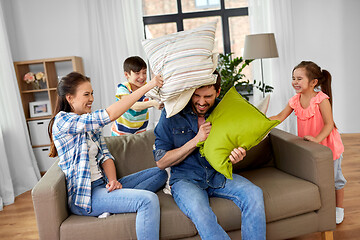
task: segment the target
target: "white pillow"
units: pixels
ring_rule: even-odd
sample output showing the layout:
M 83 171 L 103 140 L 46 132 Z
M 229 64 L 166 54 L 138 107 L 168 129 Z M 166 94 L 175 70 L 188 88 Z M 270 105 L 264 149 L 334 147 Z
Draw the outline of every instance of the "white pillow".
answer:
M 268 95 L 264 98 L 263 98 L 261 102 L 256 105 L 256 108 L 264 114 L 266 115 L 266 113 L 268 109 L 270 99 L 270 95 Z
M 150 62 L 150 66 L 155 75 L 162 74 L 165 83 L 161 89 L 155 88 L 149 91 L 146 95 L 151 98 L 161 100 L 165 105 L 166 111 L 170 113 L 167 117 L 174 115 L 185 106 L 189 99 L 189 90 L 193 91 L 197 88 L 201 86 L 213 84 L 216 82 L 216 77 L 211 73 L 216 69 L 217 61 L 213 62 L 213 55 L 214 41 L 217 21 L 214 21 L 194 29 L 175 33 L 154 39 L 147 39 L 142 42 L 145 51 Z M 184 106 L 183 101 L 180 96 L 185 96 L 188 98 Z M 176 107 L 176 109 L 169 109 L 169 106 Z M 167 104 L 171 99 L 172 103 Z

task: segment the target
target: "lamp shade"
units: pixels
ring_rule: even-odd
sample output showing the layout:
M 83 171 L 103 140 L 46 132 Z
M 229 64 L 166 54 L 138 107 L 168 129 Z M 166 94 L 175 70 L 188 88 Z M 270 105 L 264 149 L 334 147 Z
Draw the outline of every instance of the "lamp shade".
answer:
M 278 53 L 276 45 L 275 38 L 273 33 L 266 33 L 262 34 L 257 34 L 247 35 L 245 38 L 245 43 L 243 57 L 245 59 L 252 59 L 271 58 L 278 57 Z

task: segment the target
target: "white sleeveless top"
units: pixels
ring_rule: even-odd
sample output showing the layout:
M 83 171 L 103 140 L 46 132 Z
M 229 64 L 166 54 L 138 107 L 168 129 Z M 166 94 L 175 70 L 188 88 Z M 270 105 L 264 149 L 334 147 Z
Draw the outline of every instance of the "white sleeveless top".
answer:
M 102 177 L 102 173 L 98 165 L 96 160 L 96 156 L 98 153 L 98 148 L 94 141 L 90 139 L 87 140 L 88 148 L 89 160 L 90 166 L 91 180 L 92 182 L 101 178 Z

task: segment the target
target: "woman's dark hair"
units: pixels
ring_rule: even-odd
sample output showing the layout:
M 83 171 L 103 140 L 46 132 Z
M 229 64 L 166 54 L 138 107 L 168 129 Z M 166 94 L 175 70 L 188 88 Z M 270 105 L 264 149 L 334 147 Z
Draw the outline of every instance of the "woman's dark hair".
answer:
M 314 87 L 316 87 L 320 86 L 321 90 L 322 91 L 329 96 L 329 100 L 332 107 L 332 97 L 331 82 L 332 78 L 330 73 L 326 70 L 322 70 L 318 65 L 313 62 L 309 61 L 302 61 L 301 63 L 296 66 L 293 70 L 293 74 L 295 69 L 299 68 L 303 68 L 306 70 L 306 74 L 310 81 L 314 79 L 317 79 L 318 81 L 317 85 Z
M 80 73 L 76 72 L 71 72 L 60 80 L 57 87 L 57 99 L 55 109 L 55 111 L 49 123 L 48 129 L 48 133 L 50 138 L 50 151 L 49 156 L 52 157 L 56 157 L 58 154 L 52 138 L 52 128 L 54 123 L 55 117 L 60 111 L 69 112 L 73 111 L 71 106 L 67 100 L 66 97 L 68 94 L 73 95 L 75 95 L 77 88 L 81 83 L 86 82 L 90 82 L 90 79 Z

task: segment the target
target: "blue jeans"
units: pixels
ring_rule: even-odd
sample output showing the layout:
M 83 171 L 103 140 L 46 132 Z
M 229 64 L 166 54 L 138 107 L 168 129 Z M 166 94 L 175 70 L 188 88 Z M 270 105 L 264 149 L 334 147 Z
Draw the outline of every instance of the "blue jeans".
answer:
M 202 189 L 190 182 L 183 180 L 173 183 L 171 190 L 175 201 L 184 214 L 190 218 L 195 225 L 202 240 L 213 239 L 215 240 L 230 239 L 229 237 L 222 227 L 217 223 L 217 219 L 209 204 L 209 197 L 217 197 L 232 200 L 240 209 L 242 213 L 241 224 L 241 234 L 243 240 L 255 240 L 266 239 L 266 223 L 263 196 L 262 190 L 248 180 L 241 176 L 233 173 L 233 180 L 227 179 L 224 188 L 214 188 Z
M 136 229 L 137 239 L 141 240 L 144 239 L 159 239 L 160 211 L 158 196 L 154 193 L 162 188 L 167 180 L 167 172 L 154 167 L 124 177 L 118 180 L 122 184 L 123 188 L 108 192 L 106 188 L 106 183 L 102 178 L 92 182 L 91 199 L 92 210 L 90 214 L 83 209 L 76 206 L 72 203 L 70 205 L 71 212 L 77 215 L 92 216 L 98 216 L 104 212 L 117 213 L 132 213 L 137 212 L 136 219 Z

